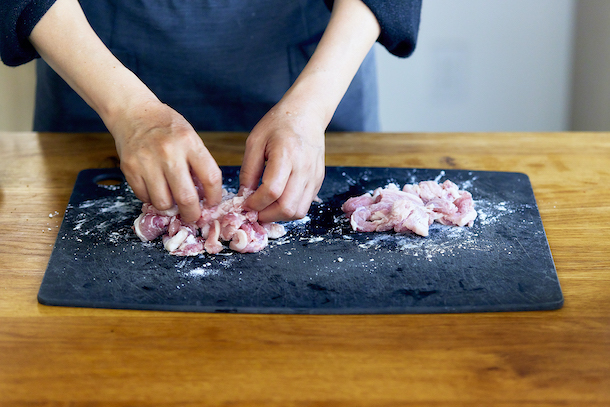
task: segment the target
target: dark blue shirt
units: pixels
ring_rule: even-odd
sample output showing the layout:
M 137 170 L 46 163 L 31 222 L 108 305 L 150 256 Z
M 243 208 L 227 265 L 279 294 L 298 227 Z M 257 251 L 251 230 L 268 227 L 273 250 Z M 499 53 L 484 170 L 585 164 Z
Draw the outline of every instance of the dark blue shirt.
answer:
M 310 0 L 207 1 L 189 2 L 177 0 L 81 0 L 81 5 L 96 33 L 122 63 L 130 69 L 163 101 L 185 116 L 198 131 L 249 131 L 283 95 L 304 67 L 315 48 L 329 20 L 332 1 Z M 37 69 L 37 86 L 34 131 L 106 131 L 101 119 L 44 61 L 39 59 Z M 3 61 L 9 65 L 18 65 L 29 61 L 39 56 L 26 37 L 55 0 L 3 0 L 0 9 L 2 23 L 0 49 Z M 371 53 L 365 60 L 333 117 L 328 130 L 343 131 L 374 131 L 378 129 L 376 84 L 374 59 Z M 382 30 L 379 40 L 390 52 L 400 56 L 409 56 L 416 45 L 421 1 L 387 1 L 367 0 L 366 2 L 379 20 Z

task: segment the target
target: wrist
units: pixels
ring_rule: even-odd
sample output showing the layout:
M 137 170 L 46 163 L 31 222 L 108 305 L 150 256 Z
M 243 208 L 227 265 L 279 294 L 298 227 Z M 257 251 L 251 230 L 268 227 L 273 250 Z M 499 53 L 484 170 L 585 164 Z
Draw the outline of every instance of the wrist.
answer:
M 327 126 L 362 62 L 379 36 L 380 28 L 376 18 L 368 7 L 360 0 L 335 0 L 330 21 L 312 57 L 284 97 L 289 102 L 311 107 L 317 110 L 317 114 Z
M 107 128 L 112 133 L 115 138 L 121 134 L 121 125 L 127 122 L 138 122 L 147 114 L 159 109 L 159 105 L 163 105 L 159 100 L 139 79 L 135 78 L 139 83 L 135 83 L 131 85 L 126 84 L 105 92 L 99 92 L 94 94 L 95 99 L 92 105 L 94 109 L 99 114 Z
M 322 85 L 328 81 L 320 77 L 315 78 L 308 76 L 301 75 L 284 95 L 276 107 L 281 114 L 298 117 L 305 117 L 310 121 L 314 121 L 320 124 L 324 131 L 327 127 L 342 96 L 333 96 L 339 94 L 331 89 L 331 82 L 327 87 Z

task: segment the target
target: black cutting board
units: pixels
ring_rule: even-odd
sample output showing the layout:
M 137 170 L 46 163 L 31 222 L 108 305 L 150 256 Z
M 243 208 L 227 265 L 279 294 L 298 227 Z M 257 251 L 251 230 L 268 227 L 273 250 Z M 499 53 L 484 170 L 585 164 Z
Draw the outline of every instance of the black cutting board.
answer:
M 427 169 L 339 167 L 327 167 L 327 174 L 319 196 L 323 202 L 313 204 L 306 219 L 285 223 L 288 234 L 257 254 L 239 254 L 226 249 L 222 254 L 179 257 L 168 255 L 159 240 L 143 244 L 130 229 L 142 207 L 118 169 L 85 170 L 79 174 L 38 294 L 39 303 L 50 305 L 129 309 L 218 312 L 332 314 L 417 313 L 547 310 L 560 308 L 563 304 L 562 292 L 528 175 L 517 173 Z M 394 182 L 400 185 L 427 180 L 443 181 L 448 179 L 472 193 L 478 214 L 472 229 L 433 224 L 428 237 L 390 232 L 378 233 L 355 233 L 339 208 L 346 199 Z M 238 187 L 238 167 L 222 167 L 225 185 L 230 191 Z M 117 179 L 118 185 L 108 185 L 99 181 Z

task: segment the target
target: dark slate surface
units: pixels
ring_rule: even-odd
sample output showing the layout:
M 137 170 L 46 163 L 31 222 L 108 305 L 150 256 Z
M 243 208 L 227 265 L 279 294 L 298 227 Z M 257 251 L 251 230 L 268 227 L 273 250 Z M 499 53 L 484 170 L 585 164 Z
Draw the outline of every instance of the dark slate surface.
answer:
M 468 312 L 546 310 L 561 308 L 563 296 L 529 179 L 526 174 L 433 169 L 328 167 L 325 181 L 319 195 L 323 203 L 313 205 L 307 219 L 286 223 L 288 234 L 257 254 L 239 254 L 226 249 L 223 254 L 186 257 L 169 256 L 158 241 L 143 244 L 133 233 L 130 226 L 142 207 L 125 182 L 110 187 L 95 182 L 107 178 L 124 180 L 118 170 L 86 170 L 80 173 L 56 241 L 38 296 L 40 303 L 49 305 L 181 311 L 265 313 L 339 314 Z M 428 238 L 391 232 L 368 234 L 352 232 L 339 207 L 346 199 L 392 182 L 399 184 L 450 179 L 473 194 L 479 215 L 472 228 L 459 228 L 434 224 Z M 223 167 L 226 186 L 235 190 L 238 182 L 238 167 Z

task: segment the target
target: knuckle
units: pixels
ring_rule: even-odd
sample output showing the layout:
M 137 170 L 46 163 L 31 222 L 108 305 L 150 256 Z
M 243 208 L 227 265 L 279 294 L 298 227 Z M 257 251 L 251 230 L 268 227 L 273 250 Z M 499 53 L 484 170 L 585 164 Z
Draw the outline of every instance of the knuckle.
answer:
M 157 150 L 162 158 L 166 158 L 174 156 L 175 147 L 175 143 L 170 139 L 168 138 L 164 138 L 158 141 L 157 142 Z M 153 155 L 152 153 L 150 158 L 154 159 L 154 153 Z
M 207 171 L 206 176 L 208 184 L 213 185 L 219 184 L 222 183 L 222 171 L 217 167 Z
M 185 190 L 185 192 L 181 192 L 177 194 L 174 198 L 179 206 L 183 206 L 188 207 L 198 204 L 199 200 L 198 194 L 195 193 L 190 191 L 186 192 Z
M 294 218 L 292 219 L 300 219 L 304 218 L 307 214 L 308 212 L 308 208 L 307 209 L 303 209 L 297 210 L 294 214 Z
M 259 130 L 255 127 L 250 133 L 246 139 L 245 144 L 247 148 L 253 147 L 255 145 L 259 144 L 262 132 L 256 131 Z
M 268 200 L 273 202 L 278 200 L 281 196 L 283 192 L 283 188 L 281 186 L 273 185 L 268 185 L 266 186 L 263 184 L 265 195 Z
M 133 177 L 134 177 L 137 172 L 139 166 L 138 166 L 137 162 L 133 156 L 127 155 L 129 156 L 121 157 L 119 166 L 121 170 L 125 176 L 128 180 Z
M 297 211 L 293 208 L 289 206 L 280 205 L 279 208 L 279 213 L 282 218 L 285 219 L 291 220 L 298 219 L 297 215 Z
M 171 209 L 174 205 L 172 201 L 168 199 L 162 198 L 155 198 L 157 199 L 152 199 L 152 203 L 155 208 L 159 210 L 167 210 Z

